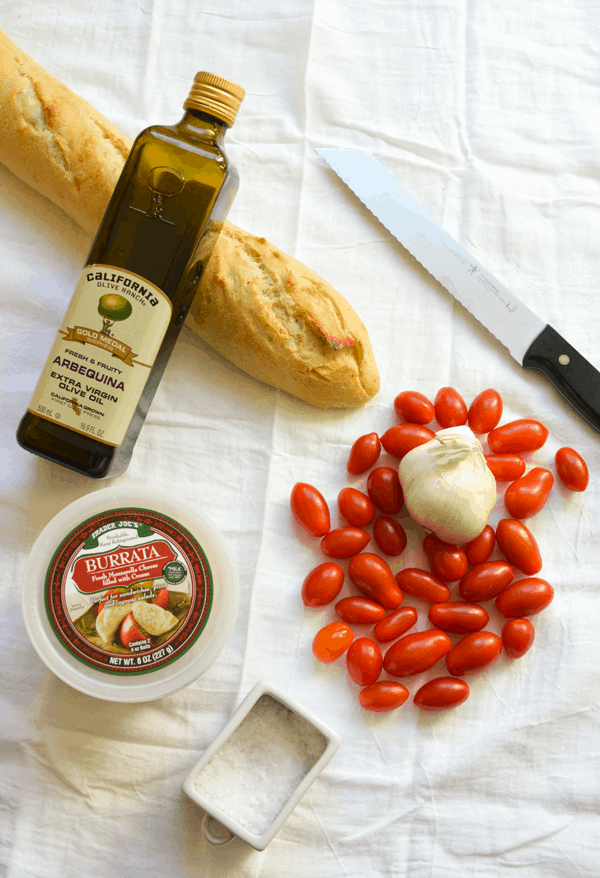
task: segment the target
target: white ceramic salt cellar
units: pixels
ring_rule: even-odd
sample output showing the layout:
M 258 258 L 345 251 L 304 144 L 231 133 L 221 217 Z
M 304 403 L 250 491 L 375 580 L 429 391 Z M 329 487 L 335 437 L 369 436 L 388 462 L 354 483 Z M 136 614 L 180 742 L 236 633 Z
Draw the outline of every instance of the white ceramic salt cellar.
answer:
M 258 850 L 264 850 L 337 750 L 341 742 L 339 735 L 282 690 L 267 682 L 260 680 L 249 693 L 188 775 L 182 785 L 183 791 L 206 811 L 202 824 L 203 835 L 212 844 L 223 845 L 237 836 Z

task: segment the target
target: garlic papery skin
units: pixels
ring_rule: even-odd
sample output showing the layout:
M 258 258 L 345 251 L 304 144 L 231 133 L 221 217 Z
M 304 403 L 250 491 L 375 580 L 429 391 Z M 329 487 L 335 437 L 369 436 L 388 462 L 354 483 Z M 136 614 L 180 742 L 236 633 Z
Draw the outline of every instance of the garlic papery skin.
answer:
M 451 544 L 464 545 L 479 535 L 486 525 L 490 513 L 496 501 L 496 481 L 486 462 L 481 444 L 469 427 L 461 426 L 440 430 L 432 440 L 410 450 L 400 461 L 398 472 L 407 510 L 412 518 L 419 524 L 432 531 L 443 541 Z

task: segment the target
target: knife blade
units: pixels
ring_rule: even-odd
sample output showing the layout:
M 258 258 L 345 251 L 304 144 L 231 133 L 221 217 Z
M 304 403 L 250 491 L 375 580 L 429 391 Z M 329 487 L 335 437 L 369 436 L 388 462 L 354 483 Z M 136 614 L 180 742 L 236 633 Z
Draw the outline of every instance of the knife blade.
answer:
M 443 228 L 398 182 L 371 154 L 356 149 L 342 148 L 316 148 L 317 152 L 372 213 L 423 266 L 502 343 L 521 366 L 540 370 L 572 406 L 596 431 L 600 432 L 600 372 L 551 326 L 542 320 L 496 278 Z

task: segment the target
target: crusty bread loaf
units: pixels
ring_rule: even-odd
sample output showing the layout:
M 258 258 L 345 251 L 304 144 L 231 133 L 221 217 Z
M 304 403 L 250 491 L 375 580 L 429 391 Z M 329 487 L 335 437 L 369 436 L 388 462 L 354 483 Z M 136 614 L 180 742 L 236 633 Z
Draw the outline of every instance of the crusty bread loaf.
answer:
M 321 408 L 350 408 L 364 403 L 379 390 L 379 377 L 368 335 L 363 323 L 345 299 L 316 273 L 267 241 L 226 223 L 203 275 L 200 293 L 195 299 L 188 322 L 214 348 L 250 375 Z
M 379 391 L 379 375 L 366 328 L 347 301 L 315 272 L 271 244 L 226 222 L 203 274 L 187 323 L 209 344 L 249 375 L 321 408 L 351 408 L 362 404 Z M 63 209 L 91 234 L 96 232 L 132 143 L 113 124 L 18 48 L 10 38 L 0 30 L 0 159 L 12 172 Z
M 0 160 L 17 176 L 62 208 L 86 230 L 95 234 L 132 143 L 107 119 L 23 52 L 5 33 L 0 30 Z

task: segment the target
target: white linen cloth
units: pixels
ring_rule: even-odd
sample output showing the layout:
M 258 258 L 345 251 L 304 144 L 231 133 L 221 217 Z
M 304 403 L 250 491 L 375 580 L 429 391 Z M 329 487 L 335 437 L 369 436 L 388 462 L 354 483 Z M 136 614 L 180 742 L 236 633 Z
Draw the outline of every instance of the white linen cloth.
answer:
M 348 299 L 367 325 L 382 378 L 381 392 L 355 412 L 320 411 L 247 377 L 184 328 L 127 471 L 110 484 L 154 486 L 197 505 L 223 530 L 235 556 L 242 591 L 233 634 L 216 663 L 189 688 L 154 702 L 132 706 L 106 703 L 77 693 L 46 670 L 27 638 L 20 610 L 20 581 L 33 541 L 55 513 L 77 498 L 103 486 L 19 450 L 13 438 L 91 242 L 63 212 L 0 167 L 0 230 L 2 269 L 2 359 L 1 680 L 0 873 L 4 878 L 234 876 L 238 878 L 373 876 L 597 878 L 600 859 L 599 575 L 598 547 L 600 439 L 539 374 L 524 370 L 375 220 L 314 153 L 315 146 L 360 147 L 373 153 L 426 208 L 498 278 L 599 368 L 600 315 L 597 302 L 600 228 L 599 6 L 582 0 L 444 0 L 231 0 L 140 0 L 134 4 L 113 0 L 8 0 L 0 5 L 0 27 L 22 48 L 132 136 L 151 122 L 175 122 L 196 70 L 210 70 L 242 84 L 248 93 L 226 145 L 242 179 L 229 219 L 277 244 L 322 274 Z M 589 463 L 592 483 L 583 495 L 559 487 L 532 523 L 556 597 L 548 609 L 534 619 L 537 641 L 523 660 L 500 662 L 472 680 L 470 700 L 456 710 L 430 717 L 411 705 L 381 716 L 362 711 L 343 660 L 325 667 L 313 658 L 310 645 L 317 629 L 334 618 L 333 609 L 306 610 L 299 595 L 304 575 L 321 560 L 317 542 L 303 535 L 290 518 L 288 493 L 298 480 L 322 489 L 339 524 L 336 495 L 345 484 L 364 485 L 344 470 L 351 442 L 367 431 L 383 432 L 396 421 L 391 403 L 400 390 L 417 389 L 430 397 L 451 384 L 470 402 L 483 388 L 496 387 L 505 401 L 503 421 L 532 416 L 544 421 L 551 436 L 532 461 L 552 469 L 555 449 L 573 445 Z M 247 692 L 262 677 L 283 688 L 340 733 L 343 746 L 268 848 L 260 854 L 239 840 L 215 849 L 200 836 L 201 811 L 181 793 L 180 783 Z M 415 527 L 405 557 L 391 563 L 394 570 L 421 562 Z M 492 523 L 504 516 L 501 485 Z M 425 604 L 406 599 L 420 609 L 420 628 L 427 627 Z M 412 694 L 433 672 L 408 682 Z M 492 613 L 490 629 L 500 631 L 501 620 Z

